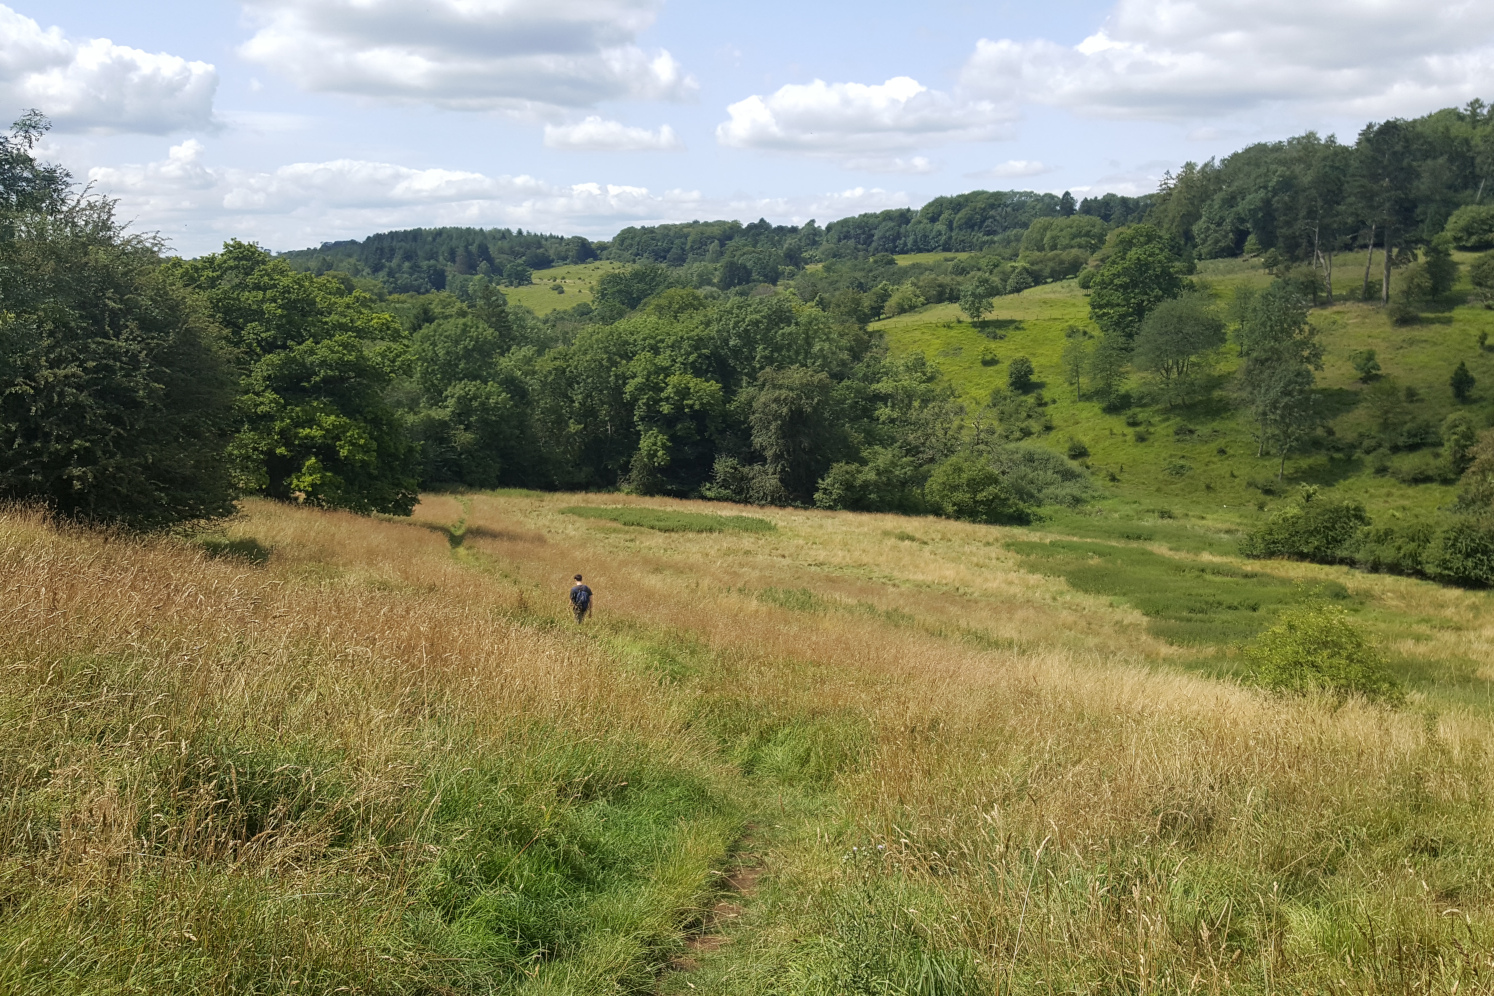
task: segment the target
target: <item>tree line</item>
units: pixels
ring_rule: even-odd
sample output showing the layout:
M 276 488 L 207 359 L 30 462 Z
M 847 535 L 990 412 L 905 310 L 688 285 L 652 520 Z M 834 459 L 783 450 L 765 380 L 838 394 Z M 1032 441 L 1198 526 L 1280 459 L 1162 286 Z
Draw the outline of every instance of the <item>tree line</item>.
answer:
M 1063 352 L 1064 387 L 1121 413 L 1139 400 L 1176 405 L 1214 388 L 1209 361 L 1231 335 L 1243 362 L 1228 391 L 1256 428 L 1259 450 L 1285 460 L 1327 421 L 1313 378 L 1324 356 L 1308 308 L 1331 288 L 1326 278 L 1347 213 L 1328 225 L 1321 199 L 1313 239 L 1303 238 L 1306 198 L 1284 194 L 1236 243 L 1265 258 L 1275 282 L 1220 305 L 1192 280 L 1197 257 L 1224 244 L 1205 237 L 1250 164 L 1269 157 L 1256 146 L 1218 164 L 1187 168 L 1152 199 L 966 195 L 817 228 L 709 223 L 630 230 L 606 247 L 520 232 L 442 229 L 393 234 L 346 245 L 337 270 L 332 255 L 275 255 L 240 241 L 192 261 L 165 257 L 158 240 L 124 231 L 107 200 L 78 194 L 66 172 L 32 156 L 46 122 L 29 114 L 0 143 L 0 427 L 5 437 L 0 496 L 41 501 L 63 514 L 148 528 L 224 514 L 243 493 L 365 512 L 408 513 L 423 485 L 595 488 L 762 503 L 939 514 L 990 522 L 1027 522 L 1043 504 L 1081 502 L 1093 490 L 1076 441 L 1068 458 L 1027 441 L 1052 429 L 1030 360 L 1012 358 L 1004 387 L 975 408 L 960 403 L 922 359 L 892 359 L 871 321 L 936 302 L 956 302 L 973 322 L 990 313 L 996 297 L 1076 275 L 1089 294 L 1091 325 L 1067 330 Z M 1434 293 L 1456 274 L 1449 247 L 1466 243 L 1483 196 L 1476 162 L 1457 197 L 1416 229 L 1370 223 L 1405 265 L 1400 285 Z M 540 317 L 508 302 L 497 266 L 557 263 L 565 251 L 610 253 L 666 253 L 601 275 L 593 301 Z M 922 224 L 990 239 L 977 251 L 900 264 L 886 248 L 906 249 Z M 423 253 L 466 270 L 442 289 L 393 290 L 372 268 L 420 263 Z M 1489 120 L 1480 105 L 1397 125 L 1409 134 L 1444 119 L 1467 123 L 1473 149 Z M 1191 214 L 1182 207 L 1207 177 L 1216 186 Z M 1302 190 L 1295 174 L 1275 171 L 1272 190 Z M 1279 148 L 1330 148 L 1310 135 Z M 1344 213 L 1365 202 L 1347 180 Z M 1368 175 L 1351 155 L 1345 177 Z

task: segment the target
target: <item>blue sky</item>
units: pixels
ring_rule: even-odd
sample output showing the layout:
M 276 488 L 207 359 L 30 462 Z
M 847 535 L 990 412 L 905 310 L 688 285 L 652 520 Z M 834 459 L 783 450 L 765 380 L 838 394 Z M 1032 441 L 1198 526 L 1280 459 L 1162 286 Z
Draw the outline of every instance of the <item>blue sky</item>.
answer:
M 796 222 L 921 203 L 936 195 L 978 188 L 1147 192 L 1166 169 L 1312 128 L 1349 139 L 1366 121 L 1494 96 L 1494 4 L 1351 0 L 1125 0 L 1015 4 L 943 1 L 716 4 L 695 0 L 287 0 L 128 3 L 11 0 L 0 8 L 0 98 L 9 114 L 36 105 L 56 121 L 43 151 L 119 202 L 138 227 L 162 231 L 179 252 L 197 254 L 237 236 L 283 250 L 400 227 L 440 224 L 504 225 L 605 238 L 628 224 L 724 217 Z

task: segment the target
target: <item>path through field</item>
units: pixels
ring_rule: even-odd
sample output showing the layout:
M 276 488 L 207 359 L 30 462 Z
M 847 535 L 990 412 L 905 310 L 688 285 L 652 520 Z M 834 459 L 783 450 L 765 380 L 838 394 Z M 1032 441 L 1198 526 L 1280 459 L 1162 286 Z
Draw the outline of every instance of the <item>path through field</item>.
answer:
M 514 493 L 427 496 L 412 519 L 372 519 L 256 502 L 213 543 L 130 542 L 55 528 L 27 513 L 0 513 L 0 776 L 0 993 L 143 992 L 922 994 L 1089 992 L 1470 992 L 1494 985 L 1494 850 L 1491 596 L 1307 565 L 1255 564 L 1144 540 L 1079 541 L 931 519 L 753 509 L 651 499 Z M 1387 652 L 1412 693 L 1402 708 L 1275 697 L 1238 684 L 1238 644 L 1311 592 L 1335 599 Z M 597 592 L 593 617 L 577 626 L 565 595 L 576 572 Z

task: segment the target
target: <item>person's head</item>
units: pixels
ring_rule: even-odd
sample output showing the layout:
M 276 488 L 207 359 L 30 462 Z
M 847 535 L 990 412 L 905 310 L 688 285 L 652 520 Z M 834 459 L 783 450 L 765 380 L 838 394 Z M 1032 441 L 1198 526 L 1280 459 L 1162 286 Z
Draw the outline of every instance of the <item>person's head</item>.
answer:
M 580 582 L 583 580 L 583 576 L 581 574 L 577 574 L 573 577 L 576 582 Z

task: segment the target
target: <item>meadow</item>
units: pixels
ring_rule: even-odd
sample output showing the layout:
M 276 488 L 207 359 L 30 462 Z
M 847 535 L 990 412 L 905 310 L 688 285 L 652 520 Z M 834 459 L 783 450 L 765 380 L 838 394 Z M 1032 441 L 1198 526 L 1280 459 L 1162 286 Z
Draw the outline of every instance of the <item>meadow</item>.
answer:
M 1494 989 L 1494 821 L 1487 803 L 1494 742 L 1490 596 L 1329 567 L 1239 561 L 1206 523 L 1154 516 L 1126 536 L 990 527 L 934 519 L 514 491 L 426 495 L 412 519 L 370 518 L 259 501 L 212 535 L 146 539 L 60 527 L 23 508 L 0 513 L 0 993 L 1082 993 L 1467 992 Z M 1399 707 L 1268 694 L 1239 681 L 1239 647 L 1286 606 L 1323 597 L 1343 606 L 1390 659 L 1410 693 Z M 573 624 L 564 593 L 577 571 L 596 589 L 594 618 Z M 772 527 L 719 528 L 736 514 Z

